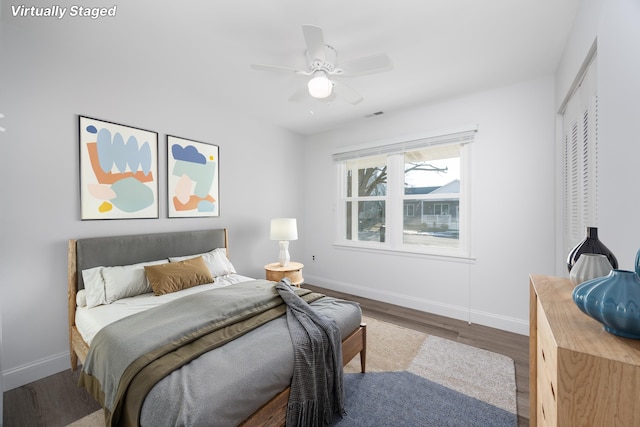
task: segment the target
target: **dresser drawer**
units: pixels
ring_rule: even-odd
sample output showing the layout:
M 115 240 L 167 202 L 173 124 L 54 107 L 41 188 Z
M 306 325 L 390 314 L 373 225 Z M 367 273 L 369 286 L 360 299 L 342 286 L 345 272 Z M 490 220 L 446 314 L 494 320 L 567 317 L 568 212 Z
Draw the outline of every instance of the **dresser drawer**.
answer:
M 536 379 L 537 383 L 537 415 L 538 425 L 547 426 L 557 426 L 557 398 L 555 388 L 555 386 L 549 377 L 548 371 L 540 357 L 538 359 L 538 375 Z
M 550 326 L 543 310 L 538 301 L 537 310 L 537 378 L 537 404 L 538 424 L 546 426 L 557 426 L 557 347 Z
M 544 312 L 539 302 L 538 301 L 537 310 L 537 335 L 538 369 L 544 369 L 546 372 L 549 379 L 554 385 L 554 391 L 558 389 L 555 388 L 557 384 L 557 345 L 553 337 L 552 331 Z

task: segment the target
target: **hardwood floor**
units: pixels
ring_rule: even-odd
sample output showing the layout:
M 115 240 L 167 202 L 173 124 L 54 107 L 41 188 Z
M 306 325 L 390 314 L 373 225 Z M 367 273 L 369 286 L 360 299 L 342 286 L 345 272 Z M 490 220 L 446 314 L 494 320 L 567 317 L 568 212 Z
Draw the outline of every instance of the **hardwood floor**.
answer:
M 44 426 L 51 427 L 62 427 L 85 416 L 99 409 L 100 405 L 83 389 L 77 386 L 79 369 L 73 372 L 69 369 L 40 380 L 15 389 L 10 390 L 4 393 L 3 413 L 4 427 Z
M 512 358 L 515 362 L 517 393 L 518 421 L 519 427 L 529 426 L 529 392 L 528 337 L 462 321 L 451 319 L 381 302 L 336 292 L 305 284 L 305 287 L 330 295 L 358 301 L 361 305 L 364 314 L 387 322 L 505 355 Z M 82 389 L 77 386 L 78 371 L 66 370 L 46 378 L 4 393 L 4 427 L 37 426 L 62 427 L 99 409 L 99 405 Z

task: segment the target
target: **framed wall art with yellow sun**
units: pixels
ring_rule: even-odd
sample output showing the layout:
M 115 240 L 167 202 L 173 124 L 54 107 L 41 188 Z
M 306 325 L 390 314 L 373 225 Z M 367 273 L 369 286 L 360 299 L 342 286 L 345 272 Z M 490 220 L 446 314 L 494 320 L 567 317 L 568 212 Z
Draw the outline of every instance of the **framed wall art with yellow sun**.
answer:
M 215 145 L 167 135 L 167 164 L 168 218 L 191 217 L 218 217 L 220 211 L 219 188 L 219 147 Z

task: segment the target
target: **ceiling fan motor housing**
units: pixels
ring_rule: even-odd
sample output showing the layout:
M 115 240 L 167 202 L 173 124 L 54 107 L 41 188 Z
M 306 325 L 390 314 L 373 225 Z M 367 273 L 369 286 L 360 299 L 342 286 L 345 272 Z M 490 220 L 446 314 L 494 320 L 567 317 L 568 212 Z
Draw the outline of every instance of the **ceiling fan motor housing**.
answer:
M 324 53 L 325 55 L 324 61 L 320 58 L 312 58 L 308 50 L 304 52 L 307 64 L 308 69 L 311 73 L 315 71 L 321 70 L 325 71 L 329 74 L 335 74 L 337 70 L 335 66 L 336 62 L 337 54 L 334 48 L 329 45 L 325 45 Z

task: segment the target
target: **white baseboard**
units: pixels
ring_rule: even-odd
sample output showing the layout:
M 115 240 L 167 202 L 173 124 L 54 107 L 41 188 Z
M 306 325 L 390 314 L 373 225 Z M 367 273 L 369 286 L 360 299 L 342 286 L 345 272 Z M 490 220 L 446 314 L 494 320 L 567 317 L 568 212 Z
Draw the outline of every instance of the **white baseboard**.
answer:
M 41 359 L 2 372 L 2 381 L 3 391 L 7 391 L 27 384 L 57 373 L 70 368 L 70 357 L 69 352 L 62 353 Z
M 373 289 L 349 283 L 326 279 L 321 277 L 305 274 L 305 282 L 336 291 L 364 297 L 370 299 L 405 307 L 472 323 L 478 324 L 523 335 L 529 335 L 529 321 L 476 310 L 471 310 L 467 307 L 452 305 L 398 293 Z

